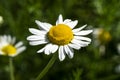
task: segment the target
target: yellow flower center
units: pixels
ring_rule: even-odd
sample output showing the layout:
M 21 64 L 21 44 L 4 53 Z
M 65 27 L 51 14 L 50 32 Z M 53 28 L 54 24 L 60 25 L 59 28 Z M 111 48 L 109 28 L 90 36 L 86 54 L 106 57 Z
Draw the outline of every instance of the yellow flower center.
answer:
M 15 47 L 11 45 L 6 45 L 8 46 L 3 47 L 2 50 L 4 53 L 4 55 L 9 55 L 17 53 L 16 52 L 16 48 Z
M 69 44 L 70 42 L 73 38 L 73 34 L 72 29 L 68 26 L 64 24 L 58 24 L 58 25 L 51 27 L 50 31 L 48 32 L 48 36 L 49 42 L 50 40 L 53 44 L 62 45 Z
M 109 32 L 102 29 L 99 31 L 99 33 L 98 37 L 102 44 L 103 42 L 104 44 L 110 41 L 111 40 L 111 36 Z

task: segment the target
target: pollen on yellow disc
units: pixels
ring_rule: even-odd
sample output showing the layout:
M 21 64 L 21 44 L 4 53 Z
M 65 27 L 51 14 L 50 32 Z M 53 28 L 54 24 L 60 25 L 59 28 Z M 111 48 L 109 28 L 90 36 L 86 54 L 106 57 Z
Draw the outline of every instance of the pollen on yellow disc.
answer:
M 51 28 L 48 33 L 48 38 L 51 43 L 59 45 L 64 45 L 69 43 L 73 38 L 73 34 L 72 29 L 68 26 L 64 24 L 58 24 L 58 25 L 51 27 Z
M 16 52 L 16 48 L 15 47 L 11 45 L 6 45 L 8 46 L 3 47 L 2 50 L 4 53 L 4 55 L 9 55 L 17 53 Z

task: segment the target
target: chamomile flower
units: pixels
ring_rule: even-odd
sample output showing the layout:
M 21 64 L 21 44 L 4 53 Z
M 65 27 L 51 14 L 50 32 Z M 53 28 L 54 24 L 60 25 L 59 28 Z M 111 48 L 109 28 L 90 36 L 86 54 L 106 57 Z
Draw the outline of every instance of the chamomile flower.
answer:
M 95 28 L 93 34 L 94 42 L 94 46 L 97 47 L 98 47 L 100 55 L 103 55 L 101 56 L 105 55 L 106 47 L 105 45 L 109 43 L 111 41 L 112 37 L 109 31 L 106 30 L 102 28 Z
M 106 29 L 101 28 L 98 28 L 94 29 L 93 35 L 96 40 L 96 44 L 99 44 L 97 45 L 101 44 L 105 44 L 111 41 L 112 36 L 111 36 L 110 32 L 105 30 Z
M 5 36 L 0 36 L 0 55 L 3 55 L 13 57 L 17 56 L 17 55 L 26 49 L 26 48 L 27 47 L 23 46 L 23 42 L 21 42 L 21 41 L 15 44 L 16 40 L 16 38 L 14 37 L 9 36 L 11 35 L 3 35 Z
M 74 29 L 74 28 L 77 24 L 78 22 L 77 20 L 73 21 L 69 19 L 65 19 L 63 22 L 63 18 L 62 15 L 59 15 L 57 22 L 56 20 L 56 25 L 52 25 L 48 23 L 44 22 L 41 22 L 37 20 L 35 21 L 38 26 L 39 26 L 39 31 L 38 29 L 30 28 L 29 29 L 29 30 L 33 35 L 28 36 L 27 39 L 28 40 L 30 41 L 30 45 L 34 45 L 33 46 L 37 45 L 46 44 L 43 48 L 37 51 L 37 53 L 39 53 L 43 52 L 48 55 L 52 53 L 54 53 L 58 51 L 58 53 L 60 61 L 63 61 L 65 59 L 65 55 L 67 54 L 69 58 L 73 58 L 74 54 L 74 50 L 72 49 L 77 49 L 77 50 L 81 48 L 82 47 L 88 46 L 89 43 L 90 45 L 91 39 L 83 36 L 90 34 L 93 31 L 91 30 L 81 30 L 87 26 L 88 25 L 85 25 L 79 28 Z

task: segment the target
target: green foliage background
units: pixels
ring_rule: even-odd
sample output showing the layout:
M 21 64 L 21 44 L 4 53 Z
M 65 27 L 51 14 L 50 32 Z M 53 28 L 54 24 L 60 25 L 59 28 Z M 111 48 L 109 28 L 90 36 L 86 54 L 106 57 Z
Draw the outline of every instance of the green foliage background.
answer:
M 95 47 L 93 43 L 95 40 L 91 35 L 88 37 L 92 38 L 92 43 L 88 46 L 79 50 L 79 51 L 75 50 L 74 58 L 69 60 L 68 55 L 65 60 L 61 62 L 60 62 L 58 58 L 57 60 L 53 66 L 49 71 L 43 78 L 42 80 L 120 80 L 120 69 L 118 74 L 115 70 L 115 68 L 119 63 L 120 65 L 120 56 L 118 53 L 117 48 L 117 44 L 120 43 L 120 0 L 0 0 L 0 16 L 2 16 L 4 20 L 4 23 L 0 25 L 0 35 L 9 34 L 16 37 L 18 41 L 19 40 L 22 40 L 28 49 L 22 53 L 14 58 L 15 78 L 17 80 L 34 80 L 34 79 L 42 70 L 46 65 L 51 58 L 52 54 L 48 56 L 43 53 L 39 54 L 35 53 L 43 46 L 31 46 L 29 45 L 27 40 L 26 39 L 27 36 L 31 35 L 29 31 L 28 32 L 28 28 L 32 27 L 33 28 L 38 28 L 36 24 L 35 25 L 35 20 L 39 20 L 45 22 L 52 23 L 50 24 L 55 24 L 59 14 L 63 15 L 64 19 L 68 18 L 74 20 L 78 20 L 79 22 L 77 26 L 78 27 L 79 27 L 85 24 L 88 24 L 88 28 L 97 28 L 101 27 L 110 32 L 112 39 L 109 43 L 105 45 L 106 49 L 105 54 L 101 56 L 99 53 L 99 47 Z M 10 80 L 9 78 L 9 74 L 8 57 L 4 56 L 0 56 L 0 80 Z

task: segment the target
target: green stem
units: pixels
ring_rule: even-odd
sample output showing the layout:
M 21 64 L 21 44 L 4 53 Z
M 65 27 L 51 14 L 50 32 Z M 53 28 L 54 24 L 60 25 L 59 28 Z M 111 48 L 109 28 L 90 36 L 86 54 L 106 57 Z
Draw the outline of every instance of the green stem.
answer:
M 56 59 L 57 55 L 57 53 L 54 53 L 54 54 L 46 66 L 42 71 L 37 77 L 36 80 L 40 80 L 48 71 L 52 66 L 54 63 Z
M 10 80 L 15 80 L 14 77 L 14 72 L 13 65 L 13 61 L 12 57 L 9 58 L 9 62 L 10 74 Z

